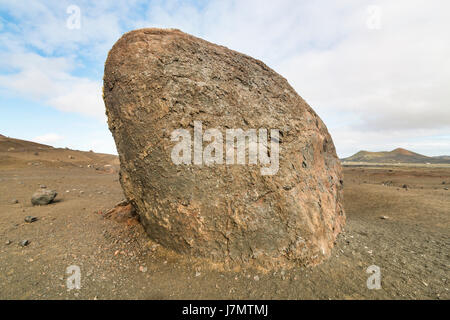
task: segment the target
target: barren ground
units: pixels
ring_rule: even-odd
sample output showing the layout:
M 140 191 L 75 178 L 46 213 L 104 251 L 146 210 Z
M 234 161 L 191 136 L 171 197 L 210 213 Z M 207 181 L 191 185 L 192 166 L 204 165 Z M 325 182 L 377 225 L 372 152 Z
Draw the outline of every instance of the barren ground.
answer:
M 98 214 L 112 207 L 124 197 L 115 170 L 96 170 L 85 165 L 93 159 L 84 159 L 82 168 L 68 160 L 64 151 L 59 151 L 67 163 L 51 161 L 35 164 L 19 163 L 7 159 L 0 163 L 0 299 L 449 299 L 450 190 L 450 168 L 400 167 L 346 167 L 344 184 L 347 221 L 345 232 L 340 235 L 331 258 L 319 266 L 267 272 L 252 267 L 228 268 L 176 255 L 157 246 L 149 240 L 140 225 L 131 220 L 120 223 Z M 31 195 L 41 184 L 59 192 L 56 202 L 47 206 L 33 207 L 30 202 Z M 81 289 L 69 291 L 66 286 L 66 267 L 77 264 L 81 269 Z M 369 275 L 365 271 L 371 264 L 381 267 L 382 290 L 369 290 L 365 284 Z M 37 222 L 25 223 L 23 219 L 29 215 L 37 217 Z M 30 243 L 25 247 L 18 246 L 18 242 L 26 238 Z M 30 159 L 37 155 L 28 154 Z

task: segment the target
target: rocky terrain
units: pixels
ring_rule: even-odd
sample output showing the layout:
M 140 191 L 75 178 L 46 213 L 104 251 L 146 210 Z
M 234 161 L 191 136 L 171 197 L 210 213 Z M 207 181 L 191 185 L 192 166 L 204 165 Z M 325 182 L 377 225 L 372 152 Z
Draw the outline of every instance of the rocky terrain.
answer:
M 126 205 L 121 205 L 118 210 L 109 211 L 124 198 L 116 170 L 99 169 L 106 164 L 115 165 L 117 157 L 62 149 L 31 151 L 32 145 L 26 145 L 23 151 L 5 150 L 0 143 L 0 285 L 0 299 L 449 299 L 450 205 L 450 169 L 437 167 L 344 167 L 344 204 L 347 216 L 347 224 L 338 239 L 329 259 L 314 267 L 297 266 L 276 270 L 266 270 L 252 264 L 240 265 L 212 263 L 206 260 L 189 258 L 165 249 L 149 239 L 143 228 L 133 215 L 128 215 Z M 53 202 L 44 206 L 32 206 L 31 196 L 43 186 L 58 193 Z M 70 275 L 66 273 L 67 268 L 74 265 L 79 266 L 81 271 L 81 289 L 68 290 L 66 282 Z M 367 280 L 370 275 L 366 271 L 370 265 L 380 266 L 381 275 L 381 290 L 368 289 Z
M 117 156 L 106 154 L 100 154 L 92 152 L 87 152 L 58 148 L 33 142 L 13 138 L 0 135 L 0 166 L 3 168 L 21 168 L 46 166 L 44 167 L 62 168 L 73 167 L 86 168 L 103 171 L 117 171 L 120 164 Z

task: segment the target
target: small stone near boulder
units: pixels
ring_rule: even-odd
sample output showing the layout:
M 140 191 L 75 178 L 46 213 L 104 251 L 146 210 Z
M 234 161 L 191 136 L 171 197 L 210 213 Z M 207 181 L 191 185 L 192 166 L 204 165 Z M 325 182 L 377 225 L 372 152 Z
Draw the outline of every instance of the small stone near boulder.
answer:
M 29 243 L 29 240 L 25 240 L 27 239 L 20 241 L 19 244 L 21 247 L 25 247 L 29 245 L 30 241 Z
M 26 216 L 28 217 L 25 217 L 24 221 L 28 223 L 30 223 L 34 222 L 38 220 L 36 217 L 30 216 Z
M 53 202 L 57 195 L 57 192 L 53 190 L 42 189 L 38 189 L 33 195 L 31 201 L 33 205 L 47 205 Z
M 133 225 L 138 224 L 139 218 L 135 211 L 133 206 L 127 200 L 123 200 L 115 205 L 113 208 L 102 214 L 107 219 L 113 220 L 119 223 L 126 223 L 129 225 Z
M 13 204 L 16 204 L 20 202 L 16 199 L 14 199 L 10 202 Z

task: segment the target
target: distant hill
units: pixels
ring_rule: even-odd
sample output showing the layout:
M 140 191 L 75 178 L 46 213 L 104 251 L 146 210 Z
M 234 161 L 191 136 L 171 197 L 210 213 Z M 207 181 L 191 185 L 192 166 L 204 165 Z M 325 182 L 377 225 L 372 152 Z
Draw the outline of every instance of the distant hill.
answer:
M 450 156 L 446 155 L 442 155 L 444 156 L 434 156 L 433 158 L 442 160 L 446 160 L 450 161 Z
M 349 162 L 357 162 L 380 163 L 419 163 L 423 164 L 427 163 L 436 164 L 450 164 L 450 156 L 444 156 L 430 157 L 423 155 L 402 148 L 398 148 L 391 151 L 374 152 L 364 151 L 360 151 L 353 155 L 349 157 L 341 159 L 342 161 Z
M 16 168 L 30 166 L 59 167 L 64 167 L 68 166 L 75 167 L 90 167 L 99 169 L 103 169 L 104 167 L 118 169 L 119 165 L 119 160 L 117 156 L 113 155 L 73 150 L 66 148 L 55 148 L 51 146 L 29 141 L 7 137 L 0 134 L 0 168 Z
M 46 150 L 53 149 L 53 147 L 33 142 L 22 140 L 7 137 L 0 134 L 0 152 L 15 151 L 33 151 Z

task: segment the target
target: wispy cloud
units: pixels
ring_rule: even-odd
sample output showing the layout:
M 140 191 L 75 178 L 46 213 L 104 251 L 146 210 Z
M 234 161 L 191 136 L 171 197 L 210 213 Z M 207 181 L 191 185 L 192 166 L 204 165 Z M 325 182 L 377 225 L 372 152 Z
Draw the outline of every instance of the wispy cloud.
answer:
M 48 133 L 46 134 L 34 137 L 33 141 L 44 144 L 48 144 L 52 145 L 59 142 L 64 139 L 64 137 L 58 134 L 54 133 Z
M 51 1 L 13 2 L 0 0 L 0 33 L 0 87 L 34 99 L 58 110 L 74 112 L 105 121 L 101 90 L 103 64 L 109 49 L 123 32 L 140 27 L 164 27 L 177 28 L 208 40 L 259 58 L 287 78 L 300 95 L 318 112 L 330 129 L 339 153 L 344 156 L 362 149 L 408 146 L 420 152 L 450 153 L 450 141 L 441 138 L 450 135 L 450 44 L 445 31 L 450 29 L 450 21 L 447 17 L 450 7 L 449 1 L 402 0 L 396 1 L 383 0 L 367 1 L 354 0 L 340 1 L 302 1 L 292 0 L 270 1 L 139 1 L 75 1 L 81 11 L 81 29 L 70 30 L 66 25 L 70 1 Z M 368 10 L 369 5 L 379 8 L 379 27 L 374 29 L 369 28 L 368 21 L 373 11 Z

